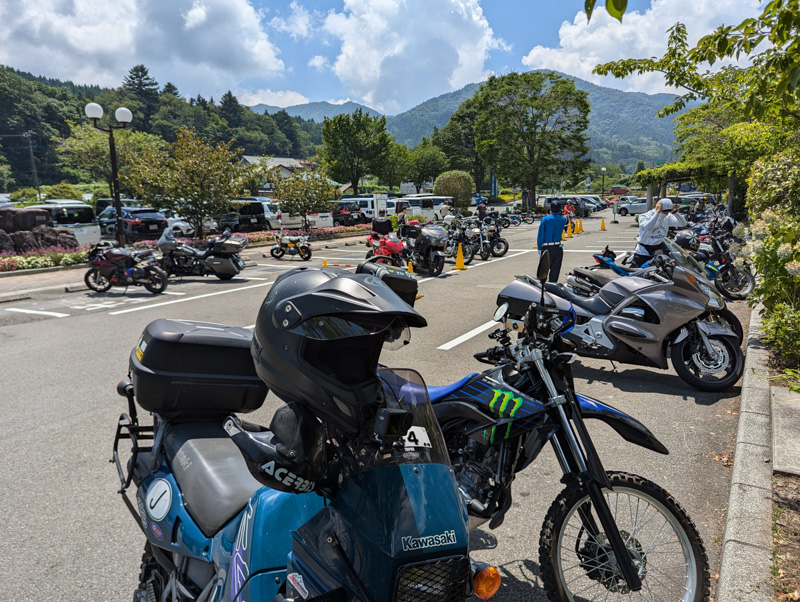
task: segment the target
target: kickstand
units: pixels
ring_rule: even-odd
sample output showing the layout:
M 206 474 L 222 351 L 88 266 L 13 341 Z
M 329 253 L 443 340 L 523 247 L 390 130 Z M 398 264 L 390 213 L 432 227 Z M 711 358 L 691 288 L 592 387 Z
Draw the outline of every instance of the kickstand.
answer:
M 618 371 L 616 365 L 613 360 L 609 360 L 611 363 L 614 371 L 616 372 Z

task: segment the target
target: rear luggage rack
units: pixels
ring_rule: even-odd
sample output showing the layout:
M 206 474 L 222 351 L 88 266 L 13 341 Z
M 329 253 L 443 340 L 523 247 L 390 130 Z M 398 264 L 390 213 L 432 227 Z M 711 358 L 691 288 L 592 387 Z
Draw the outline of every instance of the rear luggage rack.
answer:
M 111 462 L 115 463 L 122 488 L 117 492 L 122 494 L 130 485 L 133 478 L 138 459 L 140 454 L 153 452 L 154 427 L 139 425 L 132 384 L 128 379 L 120 383 L 117 388 L 119 393 L 126 396 L 128 400 L 129 411 L 120 415 L 117 426 L 113 447 L 113 454 Z M 120 441 L 126 439 L 132 441 L 131 456 L 127 463 L 127 471 L 123 470 L 121 463 L 118 449 Z M 143 442 L 149 442 L 149 445 L 142 445 Z

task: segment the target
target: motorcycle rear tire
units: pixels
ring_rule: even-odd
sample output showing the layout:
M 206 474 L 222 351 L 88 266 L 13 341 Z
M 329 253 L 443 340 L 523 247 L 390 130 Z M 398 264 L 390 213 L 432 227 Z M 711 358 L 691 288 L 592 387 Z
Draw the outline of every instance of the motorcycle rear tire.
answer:
M 300 258 L 304 261 L 309 261 L 312 257 L 312 253 L 310 249 L 304 247 L 300 247 L 299 250 L 299 254 Z
M 754 288 L 755 280 L 749 269 L 740 269 L 730 265 L 727 269 L 722 270 L 718 277 L 714 280 L 715 288 L 726 298 L 730 300 L 742 300 L 747 298 Z
M 661 590 L 665 584 L 669 587 L 669 576 L 659 572 L 660 566 L 666 563 L 662 571 L 676 570 L 669 563 L 679 564 L 680 560 L 662 550 L 657 550 L 648 556 L 644 546 L 655 547 L 652 532 L 669 525 L 671 532 L 662 538 L 659 533 L 657 546 L 667 546 L 665 550 L 682 555 L 687 566 L 683 578 L 691 584 L 690 599 L 694 602 L 708 600 L 710 593 L 710 578 L 708 560 L 700 535 L 693 521 L 670 493 L 655 483 L 637 475 L 619 472 L 606 472 L 614 491 L 602 490 L 619 529 L 629 534 L 627 546 L 645 554 L 645 572 L 642 591 Z M 544 588 L 550 600 L 576 600 L 573 591 L 578 591 L 580 600 L 605 600 L 612 593 L 602 581 L 603 575 L 607 578 L 611 587 L 625 588 L 614 562 L 609 558 L 604 534 L 600 533 L 596 541 L 587 535 L 578 513 L 579 509 L 589 512 L 599 526 L 586 486 L 573 481 L 554 500 L 545 518 L 540 535 L 539 566 Z M 653 599 L 676 599 L 681 586 L 677 584 L 672 594 L 663 592 Z M 653 520 L 644 520 L 644 516 L 651 508 Z M 627 496 L 628 502 L 618 500 L 619 496 Z M 634 517 L 628 516 L 632 508 L 637 512 Z M 580 558 L 577 550 L 589 557 Z M 614 599 L 623 596 L 624 592 L 620 591 Z M 641 506 L 642 516 L 637 515 Z
M 233 279 L 236 274 L 226 273 L 224 274 L 215 274 L 217 278 L 221 280 L 226 281 Z
M 168 282 L 168 277 L 166 273 L 159 268 L 152 266 L 145 268 L 147 276 L 147 282 L 143 284 L 146 290 L 154 294 L 160 294 L 167 288 Z
M 491 250 L 488 242 L 486 243 L 481 245 L 480 254 L 480 258 L 485 261 L 488 260 L 491 254 Z
M 462 250 L 464 262 L 465 265 L 469 265 L 473 260 L 475 256 L 475 246 L 468 244 L 462 244 Z
M 270 253 L 272 257 L 277 259 L 281 259 L 285 253 L 284 249 L 280 247 L 275 247 L 270 250 Z
M 503 218 L 500 223 L 501 227 L 505 228 L 509 228 L 511 223 L 509 219 L 507 218 Z
M 699 390 L 709 392 L 720 392 L 728 390 L 738 381 L 742 374 L 744 367 L 744 358 L 740 347 L 733 342 L 729 337 L 714 335 L 708 336 L 709 341 L 721 352 L 727 355 L 727 363 L 724 368 L 725 374 L 717 380 L 705 379 L 699 374 L 704 371 L 701 364 L 703 351 L 700 347 L 704 343 L 697 337 L 690 335 L 677 344 L 671 345 L 670 358 L 676 372 L 686 383 Z M 707 375 L 713 377 L 717 372 Z
M 431 277 L 438 277 L 442 273 L 444 266 L 444 257 L 440 255 L 435 255 L 430 261 L 428 270 Z
M 533 216 L 526 216 L 524 219 L 525 223 L 531 225 L 535 223 L 535 217 Z
M 509 244 L 507 240 L 503 238 L 497 238 L 492 244 L 491 250 L 491 254 L 496 257 L 502 257 L 508 252 L 509 248 Z
M 111 282 L 104 276 L 102 274 L 99 269 L 92 268 L 87 271 L 84 278 L 85 283 L 88 288 L 96 292 L 105 292 L 111 288 Z

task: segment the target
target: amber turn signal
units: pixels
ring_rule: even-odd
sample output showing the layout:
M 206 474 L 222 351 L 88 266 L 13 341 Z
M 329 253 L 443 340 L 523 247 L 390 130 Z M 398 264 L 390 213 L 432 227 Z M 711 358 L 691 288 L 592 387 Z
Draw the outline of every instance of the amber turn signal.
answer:
M 479 598 L 485 600 L 489 599 L 495 595 L 499 589 L 501 584 L 501 576 L 498 570 L 492 566 L 487 566 L 476 574 L 473 580 L 474 594 Z

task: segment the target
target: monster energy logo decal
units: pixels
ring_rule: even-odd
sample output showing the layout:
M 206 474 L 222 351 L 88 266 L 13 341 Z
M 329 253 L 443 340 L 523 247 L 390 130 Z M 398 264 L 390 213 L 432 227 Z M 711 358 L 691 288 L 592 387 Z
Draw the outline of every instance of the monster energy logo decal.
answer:
M 513 402 L 513 405 L 506 417 L 513 418 L 518 410 L 522 405 L 523 401 L 521 397 L 515 397 L 513 392 L 505 391 L 497 389 L 491 389 L 494 395 L 489 404 L 490 411 L 497 412 L 502 418 Z M 496 427 L 491 428 L 490 440 L 494 444 Z M 505 435 L 505 439 L 509 437 L 511 427 L 511 423 L 508 423 Z M 487 434 L 484 430 L 484 439 L 487 439 Z

